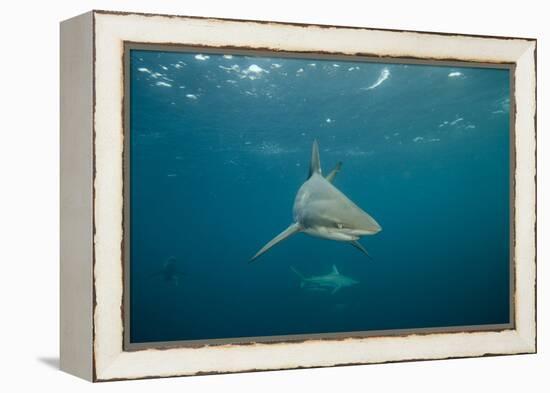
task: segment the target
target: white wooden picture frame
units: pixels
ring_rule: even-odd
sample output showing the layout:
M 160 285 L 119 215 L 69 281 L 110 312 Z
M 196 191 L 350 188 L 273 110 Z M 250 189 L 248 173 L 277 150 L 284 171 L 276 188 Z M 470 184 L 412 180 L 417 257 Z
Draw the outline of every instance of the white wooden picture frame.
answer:
M 193 17 L 93 11 L 61 23 L 61 369 L 91 381 L 100 381 L 300 368 L 529 353 L 536 351 L 536 39 L 493 37 L 333 26 L 306 25 Z M 191 46 L 239 50 L 376 57 L 390 61 L 468 62 L 511 66 L 513 70 L 513 143 L 514 165 L 512 169 L 513 255 L 513 324 L 507 329 L 476 331 L 422 331 L 360 337 L 315 337 L 298 341 L 231 343 L 193 346 L 177 345 L 166 348 L 125 348 L 124 339 L 124 146 L 124 52 L 126 43 Z

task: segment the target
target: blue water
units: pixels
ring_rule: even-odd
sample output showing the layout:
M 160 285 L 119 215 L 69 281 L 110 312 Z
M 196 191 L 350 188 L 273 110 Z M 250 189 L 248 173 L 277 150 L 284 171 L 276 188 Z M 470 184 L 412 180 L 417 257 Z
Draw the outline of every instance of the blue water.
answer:
M 131 342 L 145 342 L 476 325 L 509 323 L 509 125 L 509 70 L 501 69 L 393 64 L 323 60 L 132 50 L 130 55 L 131 253 Z M 377 220 L 384 230 L 361 239 L 372 260 L 348 244 L 298 234 L 279 244 L 250 265 L 248 259 L 292 222 L 292 207 L 296 192 L 307 177 L 313 139 L 319 140 L 323 173 L 328 173 L 339 160 L 344 164 L 333 184 Z M 333 293 L 302 288 L 290 265 L 307 276 L 327 274 L 332 266 L 360 283 Z

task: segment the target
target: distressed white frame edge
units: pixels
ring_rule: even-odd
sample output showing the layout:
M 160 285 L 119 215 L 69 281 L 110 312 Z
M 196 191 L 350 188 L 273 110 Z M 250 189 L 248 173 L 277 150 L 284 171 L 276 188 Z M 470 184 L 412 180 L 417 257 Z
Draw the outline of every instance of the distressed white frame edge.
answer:
M 535 256 L 535 150 L 536 146 L 535 125 L 535 60 L 536 42 L 532 40 L 441 35 L 437 34 L 308 26 L 147 15 L 94 12 L 95 76 L 95 109 L 94 118 L 95 140 L 94 218 L 96 231 L 94 238 L 95 263 L 94 268 L 95 301 L 94 322 L 94 358 L 95 380 L 129 379 L 149 377 L 329 366 L 348 364 L 479 356 L 493 354 L 532 353 L 536 351 L 535 292 L 536 267 Z M 516 95 L 516 183 L 515 194 L 516 266 L 515 329 L 498 332 L 449 333 L 338 340 L 312 340 L 302 343 L 231 345 L 198 348 L 152 349 L 123 352 L 123 323 L 121 311 L 123 289 L 121 248 L 122 240 L 122 163 L 123 155 L 122 102 L 123 41 L 217 46 L 254 47 L 293 51 L 318 51 L 354 54 L 367 53 L 386 56 L 516 63 L 515 81 Z
M 60 220 L 60 336 L 59 345 L 61 369 L 75 375 L 89 380 L 93 379 L 93 334 L 92 330 L 93 298 L 93 221 L 92 217 L 93 205 L 93 35 L 93 13 L 89 12 L 64 22 L 60 25 Z

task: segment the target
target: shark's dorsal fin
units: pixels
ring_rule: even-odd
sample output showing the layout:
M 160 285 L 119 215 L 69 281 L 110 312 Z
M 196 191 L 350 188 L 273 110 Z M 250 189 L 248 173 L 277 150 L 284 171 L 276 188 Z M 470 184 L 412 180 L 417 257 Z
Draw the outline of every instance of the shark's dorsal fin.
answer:
M 336 167 L 326 176 L 326 180 L 332 183 L 337 174 L 340 170 L 342 165 L 342 162 L 338 162 L 336 165 Z
M 339 275 L 339 272 L 336 266 L 334 265 L 332 265 L 332 273 L 338 275 Z
M 310 168 L 308 178 L 310 178 L 314 173 L 321 174 L 322 174 L 320 160 L 319 151 L 319 147 L 317 141 L 318 140 L 314 140 L 312 148 L 312 153 L 311 157 Z

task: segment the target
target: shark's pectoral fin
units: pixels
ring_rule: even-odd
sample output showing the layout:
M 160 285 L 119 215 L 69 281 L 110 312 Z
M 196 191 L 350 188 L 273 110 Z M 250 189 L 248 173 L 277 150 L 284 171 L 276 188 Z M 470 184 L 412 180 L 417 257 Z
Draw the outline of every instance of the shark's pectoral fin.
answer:
M 350 242 L 354 247 L 358 249 L 362 252 L 368 257 L 372 259 L 372 258 L 363 246 L 356 240 Z
M 298 223 L 293 223 L 286 229 L 270 241 L 264 246 L 251 258 L 249 262 L 253 261 L 278 243 L 286 239 L 296 233 L 302 229 Z
M 333 290 L 331 291 L 331 295 L 335 294 L 341 287 L 342 286 L 335 286 Z
M 338 162 L 335 168 L 326 176 L 326 180 L 332 183 L 338 172 L 341 170 L 342 162 Z

